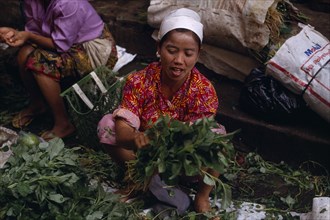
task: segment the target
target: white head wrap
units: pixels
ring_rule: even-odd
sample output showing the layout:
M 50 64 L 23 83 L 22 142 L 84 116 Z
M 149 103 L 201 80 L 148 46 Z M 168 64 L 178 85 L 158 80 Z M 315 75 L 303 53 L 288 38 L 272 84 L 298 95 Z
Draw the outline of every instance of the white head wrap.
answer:
M 194 11 L 190 9 L 185 8 L 181 8 L 170 12 L 163 20 L 160 26 L 160 28 L 158 34 L 158 40 L 161 40 L 164 35 L 172 30 L 179 28 L 182 28 L 190 30 L 196 34 L 199 38 L 202 43 L 203 37 L 203 24 L 201 23 L 201 19 L 199 15 Z

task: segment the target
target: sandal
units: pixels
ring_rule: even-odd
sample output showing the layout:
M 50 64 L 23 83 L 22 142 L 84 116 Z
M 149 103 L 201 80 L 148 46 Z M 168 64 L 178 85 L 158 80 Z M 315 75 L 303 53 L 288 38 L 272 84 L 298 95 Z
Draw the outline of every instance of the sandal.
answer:
M 53 132 L 49 131 L 44 131 L 40 136 L 42 139 L 48 142 L 48 141 L 57 137 Z
M 77 133 L 73 132 L 70 134 L 66 136 L 61 138 L 62 137 L 58 137 L 54 132 L 47 130 L 49 131 L 45 131 L 41 133 L 40 137 L 44 140 L 48 142 L 49 141 L 55 138 L 60 138 L 64 141 L 65 141 L 71 138 L 71 137 L 75 137 L 75 134 Z
M 139 192 L 133 190 L 133 189 L 126 188 L 124 189 L 118 189 L 118 190 L 114 192 L 114 194 L 118 194 L 119 196 L 119 201 L 123 203 L 129 203 L 135 200 L 138 196 Z
M 22 112 L 20 112 L 15 116 L 13 117 L 12 122 L 12 126 L 15 128 L 22 128 L 28 126 L 33 121 L 36 116 L 35 114 L 25 114 L 24 116 Z M 22 123 L 22 119 L 24 118 L 27 119 L 24 123 Z

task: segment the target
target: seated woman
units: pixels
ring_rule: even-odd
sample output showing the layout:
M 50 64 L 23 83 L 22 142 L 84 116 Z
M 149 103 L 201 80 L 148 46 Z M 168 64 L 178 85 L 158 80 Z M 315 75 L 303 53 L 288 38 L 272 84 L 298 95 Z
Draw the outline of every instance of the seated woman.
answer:
M 115 161 L 124 166 L 125 161 L 131 160 L 135 158 L 134 151 L 148 146 L 149 140 L 143 132 L 148 128 L 150 121 L 155 122 L 161 115 L 169 115 L 171 118 L 185 122 L 189 121 L 193 122 L 203 117 L 210 117 L 215 115 L 218 107 L 218 100 L 216 92 L 210 81 L 195 68 L 201 48 L 203 36 L 203 26 L 200 22 L 200 17 L 196 12 L 183 8 L 172 12 L 164 18 L 160 27 L 158 38 L 157 54 L 159 55 L 160 61 L 149 64 L 145 69 L 129 75 L 123 90 L 123 98 L 119 107 L 111 114 L 105 115 L 99 123 L 98 130 L 100 142 L 106 144 L 105 148 L 110 154 Z M 199 189 L 195 197 L 194 205 L 196 212 L 204 212 L 210 210 L 209 195 L 213 187 L 199 181 Z M 219 173 L 209 169 L 208 172 L 218 178 Z M 225 133 L 224 127 L 221 133 Z
M 110 32 L 88 0 L 71 1 L 63 0 L 24 0 L 24 10 L 26 22 L 25 31 L 18 31 L 9 27 L 0 27 L 0 40 L 13 47 L 20 47 L 17 58 L 21 79 L 30 95 L 30 102 L 27 108 L 18 113 L 14 118 L 12 122 L 13 126 L 17 128 L 21 128 L 30 124 L 35 117 L 45 112 L 49 107 L 52 112 L 54 119 L 54 124 L 52 128 L 41 135 L 46 141 L 56 136 L 62 138 L 67 137 L 75 131 L 75 126 L 71 123 L 65 108 L 64 102 L 60 96 L 61 88 L 61 82 L 70 78 L 73 82 L 78 80 L 90 72 L 96 67 L 100 65 L 106 65 L 112 69 L 117 60 L 117 53 L 114 40 Z

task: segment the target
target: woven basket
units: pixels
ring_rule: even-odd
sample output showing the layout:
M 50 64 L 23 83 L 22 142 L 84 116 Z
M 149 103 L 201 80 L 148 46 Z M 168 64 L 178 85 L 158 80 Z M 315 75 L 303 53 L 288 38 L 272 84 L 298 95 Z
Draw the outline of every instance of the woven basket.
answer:
M 96 149 L 101 149 L 101 147 L 97 135 L 97 125 L 104 114 L 110 113 L 117 108 L 121 100 L 122 90 L 125 81 L 123 77 L 117 77 L 116 74 L 106 67 L 102 66 L 90 73 L 68 89 L 61 93 L 61 95 L 66 101 L 68 105 L 68 111 L 77 130 L 77 135 L 81 144 Z

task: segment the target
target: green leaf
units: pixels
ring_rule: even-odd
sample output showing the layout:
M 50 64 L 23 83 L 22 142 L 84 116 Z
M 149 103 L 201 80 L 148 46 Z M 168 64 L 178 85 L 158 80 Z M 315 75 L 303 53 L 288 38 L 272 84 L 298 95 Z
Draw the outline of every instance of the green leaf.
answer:
M 46 165 L 49 161 L 49 159 L 45 157 L 42 159 L 40 159 L 38 163 L 40 167 L 45 167 Z
M 14 208 L 12 207 L 10 207 L 7 212 L 6 215 L 9 216 L 15 216 L 14 213 Z
M 219 159 L 219 162 L 222 163 L 223 166 L 226 167 L 228 166 L 228 158 L 223 155 L 223 153 L 219 152 L 218 151 L 217 155 Z
M 182 131 L 182 130 L 184 126 L 183 124 L 178 121 L 173 121 L 171 124 L 170 129 L 169 127 L 170 132 L 175 133 Z
M 221 163 L 217 161 L 214 159 L 212 159 L 212 161 L 208 167 L 211 168 L 212 168 L 220 173 L 224 173 L 224 168 L 225 168 L 223 164 L 224 163 Z
M 47 196 L 48 199 L 55 202 L 60 204 L 64 202 L 65 202 L 65 200 L 63 196 L 64 195 L 58 194 L 51 194 Z
M 49 143 L 47 142 L 41 142 L 39 145 L 39 149 L 44 150 L 45 150 L 49 147 Z
M 171 171 L 172 175 L 168 178 L 171 180 L 175 179 L 181 172 L 182 167 L 182 163 L 178 162 L 174 162 L 173 164 L 172 162 Z
M 165 161 L 161 160 L 158 158 L 157 162 L 158 164 L 158 172 L 160 173 L 164 173 L 166 170 L 166 166 Z
M 296 200 L 289 195 L 285 198 L 281 197 L 280 199 L 282 199 L 280 200 L 287 204 L 290 208 L 296 203 Z
M 64 183 L 64 181 L 66 185 L 70 186 L 77 182 L 80 178 L 74 173 L 67 173 L 67 174 L 60 176 L 57 177 L 57 181 L 58 179 L 59 183 Z
M 221 208 L 225 209 L 229 207 L 231 203 L 232 199 L 232 195 L 230 186 L 226 184 L 223 183 L 223 191 L 221 204 Z
M 31 193 L 33 192 L 30 189 L 29 185 L 25 182 L 19 182 L 16 187 L 17 188 L 17 192 L 22 196 L 25 197 Z
M 261 167 L 260 170 L 261 173 L 266 173 L 267 172 L 266 169 L 267 168 Z
M 42 203 L 46 198 L 46 194 L 45 190 L 43 190 L 41 186 L 37 186 L 36 191 L 35 189 L 35 194 L 37 198 L 38 203 Z
M 198 152 L 194 152 L 192 155 L 192 157 L 196 164 L 199 170 L 200 169 L 203 167 L 201 156 L 200 158 L 199 154 L 196 153 Z
M 26 152 L 22 154 L 22 158 L 27 162 L 29 162 L 32 158 L 32 156 L 27 152 Z
M 61 141 L 63 140 L 59 138 L 55 138 L 49 141 L 50 146 L 49 144 L 49 147 L 45 150 L 49 153 L 49 157 L 51 161 L 54 157 L 55 157 L 59 155 L 59 153 L 63 150 L 65 146 L 63 141 Z
M 8 189 L 12 189 L 17 186 L 18 183 L 14 183 L 10 185 L 9 184 Z
M 230 181 L 233 181 L 237 179 L 238 178 L 236 173 L 227 173 L 223 174 L 226 179 Z
M 185 171 L 185 175 L 189 176 L 193 176 L 198 174 L 199 172 L 198 168 L 195 167 L 197 166 L 194 166 L 190 160 L 185 159 L 183 165 Z
M 93 220 L 102 219 L 103 216 L 103 212 L 99 211 L 96 211 L 86 217 L 86 220 Z
M 193 153 L 194 149 L 194 146 L 191 140 L 192 139 L 187 139 L 189 140 L 184 140 L 184 144 L 182 145 L 184 145 L 183 149 L 178 152 L 179 154 L 184 153 L 191 153 L 189 154 Z
M 69 158 L 65 158 L 64 160 L 64 164 L 72 166 L 76 166 L 77 165 L 75 161 L 73 159 Z
M 184 135 L 188 134 L 193 132 L 193 128 L 191 126 L 184 124 L 183 124 L 181 128 L 181 133 Z
M 215 186 L 216 183 L 214 179 L 207 175 L 204 175 L 203 182 L 206 184 L 211 186 Z
M 152 176 L 154 174 L 155 170 L 154 165 L 152 164 L 146 167 L 145 168 L 145 175 L 148 177 Z

